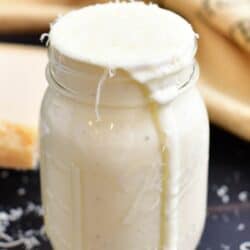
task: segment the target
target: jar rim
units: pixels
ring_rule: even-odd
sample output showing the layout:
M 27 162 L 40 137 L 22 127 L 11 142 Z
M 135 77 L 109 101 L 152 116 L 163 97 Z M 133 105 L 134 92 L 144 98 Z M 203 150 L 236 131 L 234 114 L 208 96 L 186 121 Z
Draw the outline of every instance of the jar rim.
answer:
M 52 65 L 54 65 L 50 62 L 49 62 L 46 68 L 46 76 L 49 83 L 51 85 L 58 90 L 64 95 L 74 99 L 76 99 L 80 101 L 84 101 L 75 90 L 73 92 L 71 88 L 67 88 L 62 82 L 58 81 L 54 75 Z M 194 60 L 191 73 L 185 81 L 178 84 L 177 89 L 178 87 L 178 92 L 175 96 L 170 99 L 172 100 L 176 98 L 176 97 L 180 95 L 184 92 L 191 87 L 195 85 L 197 79 L 199 74 L 199 67 L 198 63 Z M 66 70 L 63 72 L 73 74 L 77 73 L 81 76 L 87 76 L 89 80 L 89 78 L 96 79 L 100 80 L 100 78 L 103 74 L 103 70 L 102 68 L 102 73 L 98 78 L 88 72 L 80 71 L 69 71 L 60 65 L 60 70 Z M 115 74 L 115 77 L 111 79 L 114 83 L 117 81 L 126 83 L 131 81 L 131 78 L 128 73 L 124 72 L 122 73 L 128 74 L 121 77 L 120 76 Z M 151 101 L 150 98 L 147 102 L 142 105 L 134 105 L 137 106 L 144 106 Z M 171 74 L 176 74 L 176 72 Z

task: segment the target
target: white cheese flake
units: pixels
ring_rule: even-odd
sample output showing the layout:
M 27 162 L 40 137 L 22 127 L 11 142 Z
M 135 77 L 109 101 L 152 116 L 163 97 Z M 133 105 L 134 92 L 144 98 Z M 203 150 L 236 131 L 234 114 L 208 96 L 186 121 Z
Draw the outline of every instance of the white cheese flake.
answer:
M 227 204 L 229 203 L 230 199 L 229 195 L 225 195 L 221 197 L 222 203 Z
M 22 219 L 24 215 L 27 215 L 31 213 L 35 213 L 39 217 L 43 215 L 43 211 L 40 205 L 37 205 L 32 202 L 29 202 L 26 208 L 24 209 L 20 207 L 16 208 L 12 208 L 8 211 L 1 211 L 0 214 L 0 249 L 9 249 L 20 246 L 24 246 L 26 250 L 30 250 L 34 248 L 35 247 L 40 245 L 40 243 L 37 237 L 41 237 L 44 238 L 44 229 L 43 227 L 37 230 L 33 229 L 29 229 L 25 231 L 22 231 L 18 232 L 18 234 L 15 238 L 9 235 L 8 235 L 6 231 L 11 224 L 17 222 Z
M 245 224 L 241 223 L 237 226 L 237 231 L 244 231 L 246 227 Z
M 250 250 L 250 241 L 249 241 L 242 243 L 240 246 L 240 250 Z
M 222 197 L 227 194 L 228 190 L 228 187 L 225 185 L 221 186 L 221 187 L 217 189 L 217 195 L 220 197 Z
M 230 250 L 231 249 L 229 245 L 223 244 L 220 245 L 220 246 L 222 250 Z
M 26 189 L 22 187 L 21 187 L 17 189 L 17 194 L 20 196 L 24 196 L 26 193 Z
M 247 202 L 248 198 L 248 192 L 247 191 L 243 191 L 239 193 L 238 197 L 239 201 L 243 202 Z

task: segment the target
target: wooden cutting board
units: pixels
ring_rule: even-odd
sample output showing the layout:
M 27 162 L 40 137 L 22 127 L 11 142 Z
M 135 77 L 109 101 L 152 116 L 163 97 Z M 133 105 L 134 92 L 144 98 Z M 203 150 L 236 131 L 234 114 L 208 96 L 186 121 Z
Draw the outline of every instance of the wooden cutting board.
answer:
M 47 59 L 46 50 L 38 47 L 26 46 L 19 46 L 0 44 L 0 166 L 22 169 L 29 169 L 36 166 L 38 158 L 37 150 L 38 146 L 38 124 L 41 101 L 47 85 L 45 77 L 45 70 Z
M 210 27 L 197 20 L 192 22 L 196 30 L 200 35 L 198 52 L 197 56 L 201 71 L 199 85 L 202 94 L 208 109 L 210 120 L 217 125 L 225 129 L 246 140 L 250 141 L 250 56 L 225 37 Z

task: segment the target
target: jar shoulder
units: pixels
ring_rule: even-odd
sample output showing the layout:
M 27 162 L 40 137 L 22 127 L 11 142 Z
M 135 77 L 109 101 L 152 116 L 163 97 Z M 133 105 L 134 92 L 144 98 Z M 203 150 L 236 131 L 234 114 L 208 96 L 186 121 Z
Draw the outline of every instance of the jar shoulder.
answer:
M 48 88 L 43 101 L 41 111 L 41 124 L 46 124 L 46 126 L 63 134 L 68 134 L 73 133 L 76 135 L 85 131 L 85 135 L 88 134 L 94 136 L 102 134 L 110 135 L 119 133 L 122 134 L 130 134 L 134 131 L 135 134 L 145 134 L 145 138 L 149 138 L 147 134 L 152 134 L 154 129 L 154 122 L 152 111 L 149 106 L 146 106 L 134 108 L 99 106 L 98 111 L 100 115 L 100 121 L 97 121 L 96 112 L 96 108 L 94 105 L 90 105 L 73 100 L 62 95 L 50 88 Z M 157 113 L 159 120 L 163 126 L 178 126 L 179 130 L 182 130 L 182 133 L 187 133 L 195 129 L 200 128 L 204 134 L 208 127 L 208 118 L 206 109 L 203 101 L 197 88 L 193 87 L 181 95 L 172 102 L 168 104 L 159 106 Z
M 95 107 L 92 105 L 76 102 L 48 90 L 43 103 L 41 121 L 40 125 L 41 147 L 46 154 L 57 156 L 63 155 L 69 157 L 72 162 L 78 159 L 80 163 L 82 158 L 92 166 L 93 162 L 97 162 L 105 167 L 112 165 L 117 171 L 132 163 L 137 162 L 136 166 L 142 167 L 148 164 L 151 165 L 155 162 L 160 162 L 161 156 L 159 132 L 156 122 L 148 106 L 136 108 L 99 107 L 99 111 L 101 118 L 100 122 L 96 120 Z M 196 159 L 200 166 L 207 166 L 208 150 L 208 136 L 209 138 L 207 113 L 198 91 L 194 88 L 185 93 L 173 102 L 167 105 L 161 106 L 157 113 L 159 119 L 160 129 L 164 132 L 166 139 L 166 144 L 171 157 L 171 161 L 175 161 L 171 165 L 176 166 L 175 160 L 186 162 Z M 192 167 L 192 163 L 188 164 Z M 188 165 L 183 163 L 183 166 Z

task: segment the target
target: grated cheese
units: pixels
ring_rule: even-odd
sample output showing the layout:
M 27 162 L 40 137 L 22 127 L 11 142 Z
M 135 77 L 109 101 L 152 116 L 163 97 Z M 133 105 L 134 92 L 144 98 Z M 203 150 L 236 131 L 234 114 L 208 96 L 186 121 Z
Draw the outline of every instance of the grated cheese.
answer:
M 246 242 L 245 242 L 240 245 L 240 250 L 250 250 L 250 241 Z
M 239 193 L 238 198 L 241 202 L 246 202 L 248 199 L 248 192 L 247 191 L 243 191 Z
M 37 205 L 32 202 L 29 202 L 26 208 L 24 209 L 20 207 L 16 208 L 12 208 L 8 211 L 1 211 L 0 214 L 0 248 L 7 249 L 9 249 L 20 246 L 24 246 L 26 250 L 30 250 L 37 246 L 41 245 L 40 244 L 38 237 L 44 237 L 44 228 L 38 229 L 40 230 L 28 229 L 22 233 L 22 231 L 18 232 L 18 236 L 14 239 L 12 236 L 8 235 L 6 231 L 11 224 L 17 222 L 22 219 L 24 215 L 27 215 L 31 213 L 35 213 L 38 217 L 43 215 L 43 211 L 40 205 Z

